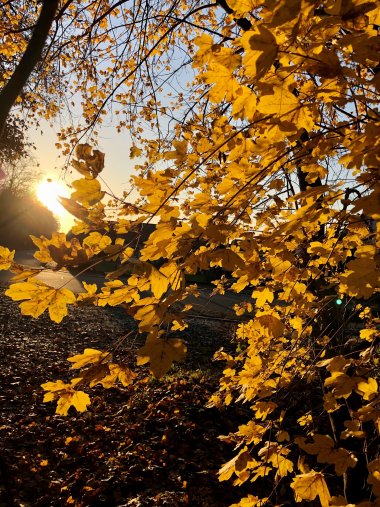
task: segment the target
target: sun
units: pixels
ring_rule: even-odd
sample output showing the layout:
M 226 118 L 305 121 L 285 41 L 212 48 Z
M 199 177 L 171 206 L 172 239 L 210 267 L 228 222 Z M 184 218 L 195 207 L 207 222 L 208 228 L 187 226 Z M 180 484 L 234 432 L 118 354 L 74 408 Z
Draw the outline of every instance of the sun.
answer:
M 36 191 L 36 195 L 39 201 L 55 215 L 59 220 L 61 229 L 68 229 L 72 223 L 72 217 L 59 202 L 59 197 L 68 197 L 68 188 L 58 182 L 49 178 L 37 184 Z

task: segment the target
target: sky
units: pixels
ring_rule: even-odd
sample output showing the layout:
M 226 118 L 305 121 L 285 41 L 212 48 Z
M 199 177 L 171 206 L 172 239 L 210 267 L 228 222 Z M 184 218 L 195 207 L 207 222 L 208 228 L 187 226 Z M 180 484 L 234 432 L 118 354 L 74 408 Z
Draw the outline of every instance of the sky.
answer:
M 101 175 L 103 180 L 103 190 L 111 190 L 115 195 L 120 196 L 124 190 L 129 190 L 129 179 L 132 174 L 137 161 L 129 158 L 130 149 L 132 144 L 128 132 L 117 133 L 115 127 L 101 127 L 99 138 L 99 149 L 105 153 L 105 167 Z M 38 129 L 30 130 L 29 135 L 36 147 L 33 156 L 39 164 L 39 169 L 43 175 L 42 181 L 52 180 L 52 195 L 57 189 L 56 182 L 63 186 L 61 194 L 65 197 L 69 197 L 71 190 L 66 184 L 82 176 L 73 169 L 72 173 L 64 177 L 62 169 L 66 160 L 55 146 L 59 126 L 51 127 L 48 122 L 42 121 Z M 44 203 L 57 217 L 60 222 L 61 230 L 66 233 L 73 224 L 73 217 L 62 208 L 58 209 L 56 205 L 51 206 L 51 196 Z

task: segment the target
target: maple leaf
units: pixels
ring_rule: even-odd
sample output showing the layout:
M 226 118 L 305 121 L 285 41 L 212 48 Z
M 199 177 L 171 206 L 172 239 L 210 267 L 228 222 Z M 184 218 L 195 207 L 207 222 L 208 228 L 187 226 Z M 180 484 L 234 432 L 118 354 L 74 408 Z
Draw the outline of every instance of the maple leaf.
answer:
M 313 436 L 314 442 L 312 443 L 305 443 L 305 439 L 301 437 L 296 438 L 295 441 L 300 447 L 308 453 L 311 454 L 317 455 L 317 462 L 332 464 L 335 466 L 335 471 L 338 476 L 346 473 L 347 469 L 355 467 L 358 460 L 352 453 L 345 449 L 341 448 L 335 449 L 333 439 L 327 435 L 321 435 L 317 434 Z
M 106 235 L 101 234 L 97 232 L 91 232 L 83 241 L 83 245 L 90 254 L 91 255 L 95 255 L 104 250 L 110 245 L 111 245 L 112 241 L 110 237 Z
M 11 266 L 12 265 L 15 253 L 15 250 L 11 251 L 7 248 L 2 246 L 0 246 L 0 270 L 8 270 Z
M 246 445 L 237 455 L 228 462 L 224 464 L 221 468 L 218 473 L 219 477 L 219 481 L 224 481 L 230 479 L 236 471 L 240 472 L 246 468 L 247 464 L 251 457 Z
M 274 299 L 274 294 L 269 288 L 265 287 L 266 288 L 261 288 L 253 291 L 252 295 L 253 296 L 251 297 L 256 299 L 256 306 L 261 307 L 267 302 L 271 303 Z
M 219 63 L 214 62 L 209 64 L 208 71 L 204 75 L 205 81 L 210 84 L 213 85 L 209 92 L 210 101 L 219 102 L 225 98 L 226 100 L 230 100 L 234 97 L 240 86 L 232 71 Z
M 311 472 L 298 475 L 293 479 L 291 486 L 295 493 L 295 498 L 296 502 L 301 502 L 302 500 L 311 501 L 315 499 L 318 496 L 322 507 L 328 507 L 331 497 L 323 474 L 312 470 Z
M 371 245 L 366 245 L 356 252 L 357 258 L 347 263 L 347 268 L 344 273 L 340 275 L 340 287 L 339 289 L 342 294 L 346 294 L 350 296 L 367 299 L 373 294 L 375 289 L 380 287 L 379 271 L 374 258 L 375 254 L 375 247 Z
M 87 407 L 91 402 L 89 395 L 82 391 L 78 391 L 74 390 L 72 391 L 68 391 L 61 393 L 57 403 L 56 413 L 59 415 L 66 416 L 70 407 L 72 406 L 79 412 L 83 412 L 87 410 Z
M 256 79 L 263 77 L 274 63 L 278 52 L 278 45 L 275 37 L 273 33 L 262 25 L 259 25 L 248 31 L 241 37 L 241 44 L 245 51 L 245 55 L 243 58 L 243 63 L 248 74 Z
M 71 367 L 73 369 L 77 369 L 81 368 L 90 364 L 99 363 L 101 362 L 106 358 L 112 359 L 109 353 L 100 351 L 95 349 L 88 348 L 84 350 L 83 354 L 78 354 L 74 356 L 67 358 L 68 361 L 74 363 Z
M 138 299 L 138 296 L 135 288 L 129 285 L 125 285 L 121 280 L 113 280 L 115 281 L 106 282 L 102 288 L 102 292 L 98 296 L 98 306 L 104 306 L 106 305 L 115 306 L 119 305 L 123 303 L 129 303 Z
M 230 507 L 260 507 L 265 505 L 267 500 L 266 498 L 260 498 L 256 496 L 252 495 L 248 495 L 248 496 L 243 498 L 237 503 L 231 505 Z
M 124 387 L 125 387 L 131 384 L 133 381 L 133 379 L 138 375 L 127 367 L 121 366 L 117 364 L 111 363 L 108 366 L 109 370 L 109 374 L 103 377 L 99 382 L 104 388 L 108 389 L 114 386 L 119 380 Z
M 261 4 L 261 0 L 228 0 L 228 4 L 235 12 L 237 16 L 242 17 L 250 13 L 255 9 Z
M 73 162 L 73 166 L 80 172 L 90 179 L 97 176 L 104 168 L 104 162 L 105 154 L 97 150 L 92 148 L 87 142 L 83 144 L 78 144 L 76 148 L 76 154 L 78 158 L 84 160 L 86 169 L 84 171 L 82 165 L 78 169 L 75 159 Z
M 25 282 L 12 284 L 5 294 L 15 301 L 26 300 L 20 304 L 21 313 L 24 315 L 29 315 L 35 318 L 39 317 L 48 308 L 50 319 L 59 324 L 68 313 L 67 305 L 75 303 L 76 299 L 75 295 L 69 289 L 55 289 L 36 279 L 29 279 Z
M 371 400 L 375 397 L 378 392 L 378 385 L 377 381 L 373 378 L 370 378 L 366 379 L 361 379 L 357 384 L 355 389 L 357 393 L 361 395 L 362 396 L 364 400 Z
M 277 116 L 279 120 L 288 122 L 294 126 L 292 128 L 297 130 L 303 128 L 308 131 L 312 130 L 314 126 L 314 118 L 310 106 L 302 105 L 298 98 L 289 90 L 288 86 L 285 83 L 280 85 L 274 84 L 271 93 L 261 95 L 260 99 L 257 106 L 257 109 L 264 114 L 272 114 Z
M 130 157 L 131 159 L 139 157 L 142 155 L 142 150 L 136 146 L 132 146 L 130 149 Z
M 93 179 L 89 180 L 84 178 L 84 179 L 77 180 L 72 183 L 72 187 L 76 190 L 71 195 L 70 199 L 74 201 L 79 201 L 83 206 L 87 208 L 93 205 L 98 202 L 103 198 L 104 194 L 101 190 L 101 186 L 97 179 Z
M 97 292 L 97 285 L 95 284 L 89 284 L 84 281 L 83 280 L 82 284 L 86 292 L 83 292 L 77 295 L 77 303 L 86 302 L 84 303 L 89 303 L 96 302 L 97 298 L 96 294 Z
M 340 438 L 344 440 L 350 437 L 363 438 L 367 437 L 366 436 L 366 432 L 362 431 L 361 426 L 361 422 L 358 420 L 351 420 L 347 421 L 344 421 L 344 425 L 347 429 L 341 432 Z
M 70 384 L 66 384 L 59 380 L 55 382 L 48 382 L 41 385 L 42 388 L 47 392 L 44 396 L 44 402 L 48 402 L 58 400 L 56 411 L 57 414 L 66 416 L 71 405 L 75 407 L 77 411 L 81 412 L 85 411 L 91 402 L 88 394 L 82 391 L 78 391 L 74 389 L 76 384 L 82 380 L 78 378 L 72 380 Z
M 61 205 L 72 215 L 81 220 L 86 221 L 89 215 L 89 211 L 86 207 L 81 205 L 77 202 L 75 200 L 60 196 L 58 199 Z
M 262 440 L 263 436 L 269 427 L 257 424 L 253 421 L 249 421 L 247 425 L 240 425 L 238 429 L 238 435 L 242 436 L 246 442 L 247 445 L 253 444 L 258 444 Z
M 137 351 L 137 364 L 142 365 L 149 362 L 151 371 L 156 378 L 161 378 L 168 372 L 172 365 L 173 361 L 182 362 L 184 359 L 187 351 L 187 347 L 182 340 L 173 338 L 167 339 L 162 339 L 159 337 L 154 337 L 147 340 L 146 344 Z

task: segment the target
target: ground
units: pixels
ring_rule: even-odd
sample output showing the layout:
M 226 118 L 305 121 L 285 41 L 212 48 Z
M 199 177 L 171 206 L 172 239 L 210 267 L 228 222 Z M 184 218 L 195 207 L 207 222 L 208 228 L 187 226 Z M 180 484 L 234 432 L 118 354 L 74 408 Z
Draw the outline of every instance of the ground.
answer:
M 101 387 L 90 390 L 92 404 L 88 412 L 78 414 L 72 407 L 67 418 L 55 415 L 55 403 L 42 403 L 43 392 L 39 384 L 48 381 L 71 378 L 66 358 L 89 347 L 103 349 L 133 329 L 133 322 L 122 309 L 86 308 L 74 309 L 61 325 L 53 324 L 46 315 L 36 319 L 21 316 L 17 305 L 0 293 L 0 506 L 58 506 L 62 505 L 87 506 L 166 506 L 223 507 L 237 501 L 244 492 L 225 483 L 218 482 L 216 474 L 219 467 L 233 456 L 232 449 L 216 438 L 234 429 L 244 414 L 237 409 L 220 411 L 204 407 L 216 387 L 221 365 L 211 361 L 212 353 L 223 345 L 229 347 L 234 334 L 233 323 L 224 321 L 195 319 L 185 334 L 189 350 L 188 362 L 174 368 L 163 380 L 158 381 L 149 376 L 147 369 L 134 367 L 134 350 L 141 344 L 125 339 L 115 359 L 131 365 L 139 374 L 133 386 L 105 390 Z

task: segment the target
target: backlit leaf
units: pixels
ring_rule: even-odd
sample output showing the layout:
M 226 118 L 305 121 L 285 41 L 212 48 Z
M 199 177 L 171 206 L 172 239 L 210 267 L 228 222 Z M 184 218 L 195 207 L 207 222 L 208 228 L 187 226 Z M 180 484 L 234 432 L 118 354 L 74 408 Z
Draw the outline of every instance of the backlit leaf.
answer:
M 51 319 L 59 324 L 68 312 L 67 305 L 72 304 L 76 301 L 75 295 L 69 290 L 64 288 L 60 289 L 55 289 L 36 279 L 30 279 L 26 282 L 12 284 L 5 294 L 15 301 L 26 300 L 20 304 L 21 313 L 24 315 L 29 315 L 35 318 L 39 317 L 47 308 Z
M 312 471 L 308 473 L 297 475 L 291 484 L 295 494 L 295 498 L 296 502 L 300 502 L 304 500 L 308 501 L 312 501 L 318 496 L 322 507 L 328 507 L 331 497 L 326 483 L 323 474 L 319 472 Z
M 182 340 L 173 338 L 167 340 L 157 337 L 152 339 L 148 339 L 145 345 L 137 351 L 137 364 L 142 365 L 149 362 L 151 371 L 156 378 L 161 378 L 168 372 L 172 365 L 173 361 L 181 362 L 185 359 L 187 348 Z

